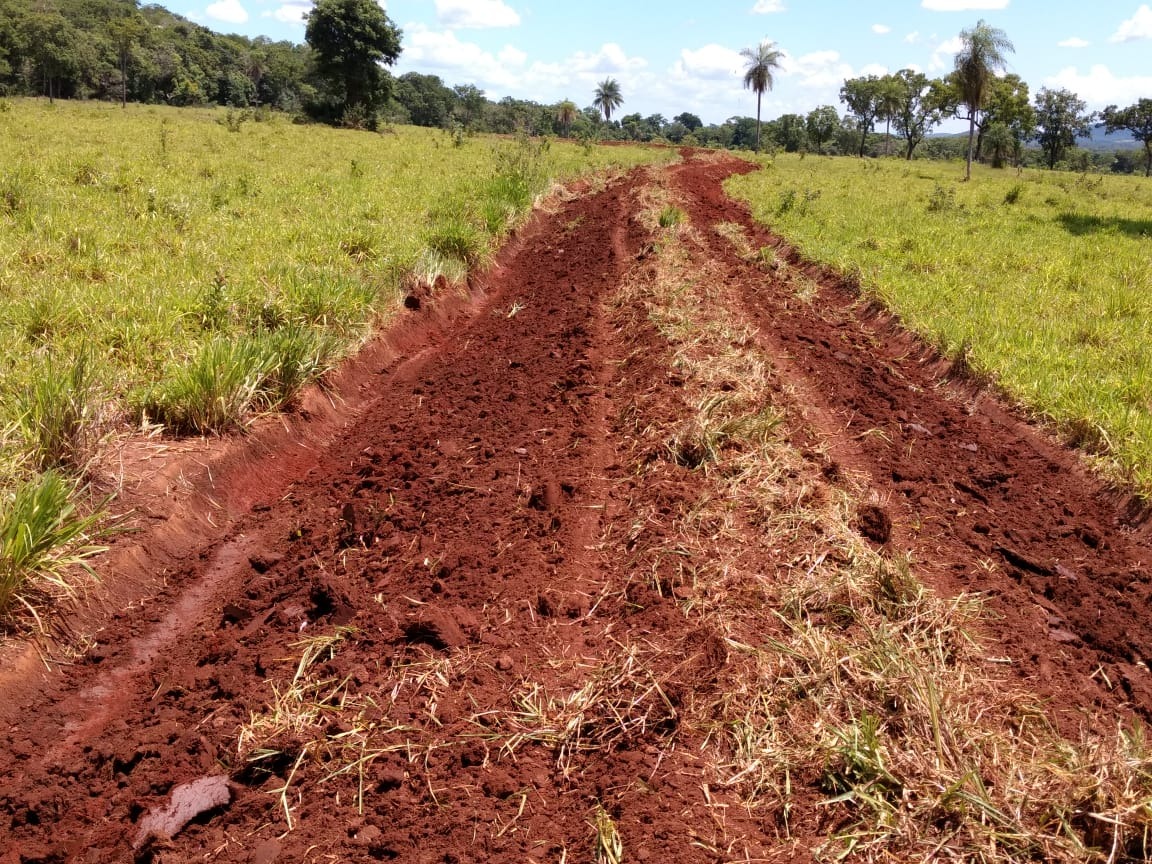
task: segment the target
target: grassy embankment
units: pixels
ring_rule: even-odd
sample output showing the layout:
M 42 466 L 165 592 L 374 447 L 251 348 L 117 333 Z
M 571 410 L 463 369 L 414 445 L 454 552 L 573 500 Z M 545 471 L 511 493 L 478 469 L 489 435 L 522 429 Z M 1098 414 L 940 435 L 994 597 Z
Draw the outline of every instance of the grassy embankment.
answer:
M 486 258 L 552 179 L 664 158 L 666 154 L 634 148 L 585 148 L 574 144 L 466 139 L 458 147 L 442 132 L 404 127 L 383 135 L 295 125 L 280 117 L 202 110 L 0 100 L 0 500 L 0 615 L 32 572 L 58 572 L 62 563 L 91 551 L 90 525 L 64 512 L 107 430 L 147 420 L 182 434 L 239 428 L 252 414 L 289 404 L 302 384 L 321 375 L 396 309 L 406 274 L 431 282 L 441 272 L 452 282 Z
M 1071 441 L 1102 457 L 1145 497 L 1152 493 L 1152 349 L 1146 337 L 1152 320 L 1152 183 L 1143 178 L 975 169 L 973 181 L 965 184 L 956 165 L 781 156 L 766 170 L 729 181 L 729 192 L 749 202 L 756 217 L 793 243 L 806 257 L 857 275 L 863 288 L 901 316 L 905 323 L 952 355 L 963 353 L 978 371 L 992 374 L 1009 394 L 1032 411 L 1055 422 Z

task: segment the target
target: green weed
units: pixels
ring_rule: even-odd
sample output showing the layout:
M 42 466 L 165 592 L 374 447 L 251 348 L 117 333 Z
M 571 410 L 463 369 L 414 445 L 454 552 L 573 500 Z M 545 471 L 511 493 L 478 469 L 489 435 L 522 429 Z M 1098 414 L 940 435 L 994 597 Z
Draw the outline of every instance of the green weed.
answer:
M 36 469 L 65 468 L 75 470 L 81 468 L 90 452 L 91 444 L 90 435 L 96 410 L 97 385 L 91 358 L 85 351 L 66 363 L 47 362 L 22 394 L 20 424 L 28 453 Z
M 77 496 L 76 485 L 57 471 L 49 471 L 19 486 L 7 501 L 0 501 L 0 616 L 7 616 L 18 599 L 35 615 L 35 604 L 23 595 L 38 587 L 66 595 L 75 594 L 76 584 L 69 572 L 77 567 L 86 568 L 87 559 L 104 550 L 92 542 L 98 525 L 103 516 L 101 511 L 86 515 L 79 513 L 73 503 Z

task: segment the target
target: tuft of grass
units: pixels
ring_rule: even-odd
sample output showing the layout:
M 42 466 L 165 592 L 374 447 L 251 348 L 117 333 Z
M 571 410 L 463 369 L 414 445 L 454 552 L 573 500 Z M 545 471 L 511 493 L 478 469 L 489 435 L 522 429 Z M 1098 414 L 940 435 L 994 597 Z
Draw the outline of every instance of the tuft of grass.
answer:
M 236 339 L 217 338 L 205 345 L 194 359 L 171 378 L 146 393 L 139 406 L 142 414 L 180 434 L 203 434 L 241 428 L 246 417 L 258 402 L 271 367 L 269 355 L 261 340 L 249 337 Z
M 36 617 L 36 596 L 49 593 L 61 596 L 75 596 L 77 583 L 73 575 L 77 567 L 91 575 L 87 560 L 105 549 L 94 542 L 98 525 L 104 515 L 101 509 L 87 515 L 80 513 L 74 502 L 81 496 L 76 484 L 56 470 L 49 470 L 17 487 L 8 499 L 0 501 L 0 619 L 9 616 L 15 603 L 19 603 Z
M 34 466 L 41 471 L 52 468 L 81 469 L 91 454 L 92 445 L 91 434 L 97 407 L 97 385 L 90 354 L 82 351 L 69 362 L 61 364 L 48 361 L 21 396 L 19 423 L 27 452 Z
M 595 833 L 592 852 L 593 861 L 597 864 L 622 864 L 624 859 L 623 850 L 623 844 L 614 820 L 601 804 L 597 802 L 593 815 L 591 826 Z
M 672 228 L 680 224 L 685 218 L 685 213 L 681 208 L 670 205 L 661 210 L 657 220 L 660 227 L 665 229 Z
M 335 367 L 343 348 L 343 343 L 336 335 L 328 332 L 310 329 L 300 325 L 291 325 L 268 334 L 262 341 L 266 356 L 265 376 L 261 388 L 262 401 L 267 409 L 276 410 L 292 405 L 303 388 L 313 381 L 320 379 Z
M 488 237 L 484 230 L 467 211 L 465 207 L 453 207 L 433 213 L 430 218 L 431 224 L 425 235 L 425 243 L 431 251 L 445 258 L 453 259 L 462 263 L 469 268 L 476 266 L 488 253 Z

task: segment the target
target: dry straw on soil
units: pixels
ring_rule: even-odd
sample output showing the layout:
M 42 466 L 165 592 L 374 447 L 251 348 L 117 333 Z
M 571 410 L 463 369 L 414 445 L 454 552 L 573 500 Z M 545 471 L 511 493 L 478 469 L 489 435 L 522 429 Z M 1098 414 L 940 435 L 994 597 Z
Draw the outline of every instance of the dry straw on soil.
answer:
M 916 580 L 913 562 L 875 552 L 852 527 L 859 502 L 868 500 L 864 477 L 828 478 L 826 456 L 793 445 L 806 437 L 797 404 L 773 373 L 771 361 L 742 321 L 695 225 L 661 225 L 660 214 L 678 203 L 662 190 L 643 201 L 653 249 L 612 303 L 621 327 L 635 326 L 631 310 L 639 306 L 666 341 L 673 368 L 683 378 L 682 399 L 690 420 L 661 420 L 640 403 L 629 414 L 628 434 L 637 461 L 653 486 L 692 469 L 701 484 L 695 505 L 669 520 L 652 504 L 637 515 L 637 525 L 662 525 L 663 531 L 636 530 L 631 537 L 634 571 L 677 593 L 686 616 L 720 636 L 728 654 L 714 696 L 698 699 L 683 721 L 703 732 L 719 783 L 736 791 L 785 838 L 806 844 L 821 836 L 819 858 L 850 856 L 866 860 L 952 859 L 990 861 L 1147 859 L 1152 825 L 1152 753 L 1139 726 L 1106 732 L 1108 721 L 1085 717 L 1079 740 L 1063 739 L 1046 719 L 1044 704 L 1010 687 L 980 636 L 980 597 L 941 598 Z M 718 226 L 736 245 L 748 245 L 735 226 Z M 755 262 L 781 279 L 776 262 Z

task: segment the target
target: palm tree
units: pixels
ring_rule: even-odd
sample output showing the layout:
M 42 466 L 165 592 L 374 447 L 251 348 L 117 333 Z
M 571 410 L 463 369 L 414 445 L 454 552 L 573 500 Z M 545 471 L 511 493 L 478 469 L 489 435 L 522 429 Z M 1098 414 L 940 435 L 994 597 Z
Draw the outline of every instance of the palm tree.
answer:
M 564 131 L 564 137 L 570 137 L 571 125 L 575 118 L 578 110 L 574 102 L 566 99 L 558 104 L 556 111 L 557 119 Z
M 596 87 L 593 106 L 600 109 L 603 113 L 606 122 L 610 121 L 611 113 L 623 103 L 619 82 L 612 78 L 607 78 Z
M 962 103 L 969 110 L 970 130 L 965 180 L 970 179 L 974 150 L 976 121 L 977 113 L 983 108 L 994 73 L 1005 68 L 1007 64 L 1005 54 L 1014 52 L 1014 47 L 1003 31 L 987 24 L 981 19 L 974 28 L 962 31 L 960 35 L 962 46 L 955 58 L 955 75 Z
M 755 149 L 759 152 L 761 124 L 761 101 L 764 93 L 771 90 L 774 84 L 773 71 L 780 69 L 783 52 L 776 50 L 774 42 L 766 41 L 759 44 L 755 49 L 748 48 L 741 50 L 741 56 L 748 61 L 743 79 L 744 87 L 753 90 L 757 95 L 757 123 Z

